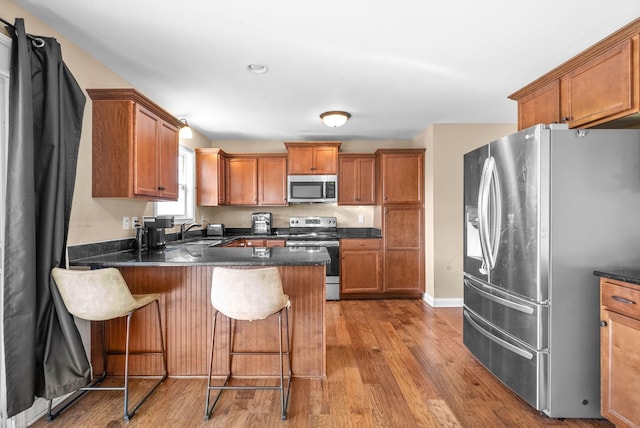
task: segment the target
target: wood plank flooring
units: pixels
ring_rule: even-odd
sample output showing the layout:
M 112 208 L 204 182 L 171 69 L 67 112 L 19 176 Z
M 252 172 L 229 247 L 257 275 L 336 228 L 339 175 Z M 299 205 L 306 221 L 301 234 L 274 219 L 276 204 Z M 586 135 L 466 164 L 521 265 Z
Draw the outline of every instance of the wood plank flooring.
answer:
M 614 427 L 606 420 L 551 419 L 534 410 L 512 393 L 477 363 L 462 343 L 462 310 L 458 308 L 432 308 L 420 300 L 345 300 L 338 302 L 327 302 L 326 320 L 327 334 L 327 376 L 326 380 L 295 378 L 292 385 L 288 421 L 280 421 L 279 394 L 273 391 L 224 391 L 210 421 L 203 421 L 205 379 L 169 378 L 140 409 L 128 424 L 122 420 L 122 394 L 107 392 L 90 393 L 52 422 L 41 419 L 34 427 L 200 427 L 511 427 Z

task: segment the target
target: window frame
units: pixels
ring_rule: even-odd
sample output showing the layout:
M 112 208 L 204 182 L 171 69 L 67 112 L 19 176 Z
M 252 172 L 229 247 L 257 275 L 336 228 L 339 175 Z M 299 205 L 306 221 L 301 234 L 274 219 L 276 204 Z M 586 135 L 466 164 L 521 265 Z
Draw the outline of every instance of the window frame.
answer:
M 174 224 L 181 224 L 194 221 L 196 216 L 195 197 L 195 150 L 185 145 L 179 144 L 178 167 L 178 201 L 159 201 L 154 203 L 154 216 L 165 215 L 174 215 Z M 181 212 L 171 212 L 168 208 L 172 205 L 180 204 L 183 196 L 185 201 L 182 201 Z M 164 204 L 164 209 L 161 208 Z

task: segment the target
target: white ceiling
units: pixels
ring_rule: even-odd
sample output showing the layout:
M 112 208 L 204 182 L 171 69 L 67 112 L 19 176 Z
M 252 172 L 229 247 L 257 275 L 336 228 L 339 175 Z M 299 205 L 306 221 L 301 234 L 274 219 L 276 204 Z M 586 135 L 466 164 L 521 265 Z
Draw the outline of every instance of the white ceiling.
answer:
M 528 0 L 385 0 L 114 0 L 104 1 L 68 0 L 13 0 L 98 59 L 176 117 L 182 117 L 211 140 L 294 140 L 411 139 L 433 123 L 516 123 L 518 106 L 506 96 L 640 16 L 640 0 Z M 350 111 L 352 119 L 341 128 L 328 128 L 320 122 L 319 113 L 334 109 Z M 269 72 L 261 75 L 250 74 L 245 68 L 252 63 L 266 64 Z

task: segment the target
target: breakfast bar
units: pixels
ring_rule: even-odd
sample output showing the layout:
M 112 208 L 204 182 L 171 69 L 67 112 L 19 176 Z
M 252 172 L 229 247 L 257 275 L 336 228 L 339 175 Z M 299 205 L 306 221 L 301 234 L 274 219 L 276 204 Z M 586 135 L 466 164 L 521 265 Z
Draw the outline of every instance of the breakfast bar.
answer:
M 330 260 L 326 249 L 305 251 L 299 248 L 284 247 L 264 248 L 218 248 L 205 242 L 193 243 L 186 242 L 155 250 L 151 249 L 139 252 L 134 250 L 113 253 L 73 260 L 71 265 L 95 268 L 116 267 L 121 271 L 133 294 L 160 293 L 163 329 L 165 334 L 169 376 L 182 376 L 205 377 L 208 371 L 213 309 L 210 300 L 211 279 L 213 270 L 218 266 L 246 269 L 275 265 L 280 271 L 284 291 L 291 300 L 290 322 L 293 376 L 322 378 L 326 376 L 325 307 L 325 266 Z M 268 323 L 277 321 L 268 319 L 240 323 L 236 326 L 234 347 L 239 350 L 246 345 L 266 351 L 274 350 L 278 342 L 274 327 Z M 132 319 L 131 350 L 145 351 L 159 348 L 158 339 L 147 333 L 153 330 L 154 317 L 152 311 L 146 307 Z M 233 360 L 233 372 L 241 376 L 275 375 L 279 370 L 277 358 L 266 356 L 247 358 L 240 357 Z M 111 350 L 124 350 L 124 319 L 107 322 L 106 333 L 107 347 Z M 149 358 L 132 358 L 130 364 L 131 374 L 154 373 L 161 371 L 161 360 L 149 362 Z M 123 374 L 123 357 L 110 357 L 107 374 Z M 98 346 L 92 346 L 91 359 L 96 372 L 102 365 L 102 353 Z M 221 357 L 214 361 L 214 374 L 225 373 L 226 362 L 223 352 L 217 352 Z M 219 328 L 220 340 L 216 340 L 216 346 L 226 347 L 227 322 L 221 322 Z M 92 323 L 92 344 L 98 344 L 101 332 L 99 324 Z

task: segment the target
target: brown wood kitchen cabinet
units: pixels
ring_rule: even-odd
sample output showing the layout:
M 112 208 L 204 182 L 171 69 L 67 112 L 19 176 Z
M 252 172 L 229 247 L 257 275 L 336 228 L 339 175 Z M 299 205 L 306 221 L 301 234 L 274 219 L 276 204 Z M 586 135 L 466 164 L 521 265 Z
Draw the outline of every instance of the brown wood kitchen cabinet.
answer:
M 226 204 L 226 188 L 225 184 L 226 168 L 226 153 L 218 148 L 195 148 L 196 160 L 196 202 L 198 206 L 217 206 Z
M 640 45 L 640 18 L 631 23 L 552 70 L 508 97 L 518 102 L 518 128 L 522 129 L 541 123 L 567 123 L 570 128 L 603 126 L 608 127 L 625 127 L 635 125 L 640 122 Z
M 288 154 L 288 174 L 312 175 L 337 174 L 338 170 L 338 152 L 341 142 L 315 142 L 311 143 L 305 142 L 285 142 Z
M 124 89 L 88 89 L 87 91 L 92 100 L 92 118 L 93 122 L 92 145 L 92 197 L 117 197 L 140 198 L 152 200 L 178 200 L 178 137 L 179 121 L 133 88 Z
M 425 289 L 425 249 L 424 226 L 424 149 L 381 149 L 376 151 L 377 180 L 376 191 L 376 206 L 377 212 L 374 216 L 374 224 L 382 229 L 383 261 L 383 296 L 421 297 Z
M 283 155 L 256 154 L 252 155 L 227 155 L 226 177 L 227 201 L 228 205 L 255 205 L 268 206 L 287 205 L 287 172 L 286 168 L 287 158 Z
M 562 122 L 560 108 L 560 80 L 555 80 L 528 95 L 518 101 L 518 129 L 524 129 L 540 123 L 547 124 L 558 123 Z
M 339 154 L 338 159 L 338 173 L 339 177 L 338 184 L 339 188 L 338 193 L 338 205 L 375 205 L 375 154 L 348 154 Z
M 382 292 L 382 249 L 381 239 L 340 239 L 340 294 L 342 298 L 357 297 L 366 297 L 371 294 L 378 294 Z
M 612 422 L 618 427 L 640 427 L 640 355 L 638 351 L 640 347 L 640 286 L 626 282 L 605 278 L 600 278 L 601 326 L 601 411 L 603 416 Z
M 226 176 L 225 180 L 226 184 L 227 202 L 230 205 L 258 205 L 258 173 L 257 168 L 258 164 L 257 157 L 253 156 L 246 157 L 242 156 L 231 155 L 227 157 Z

